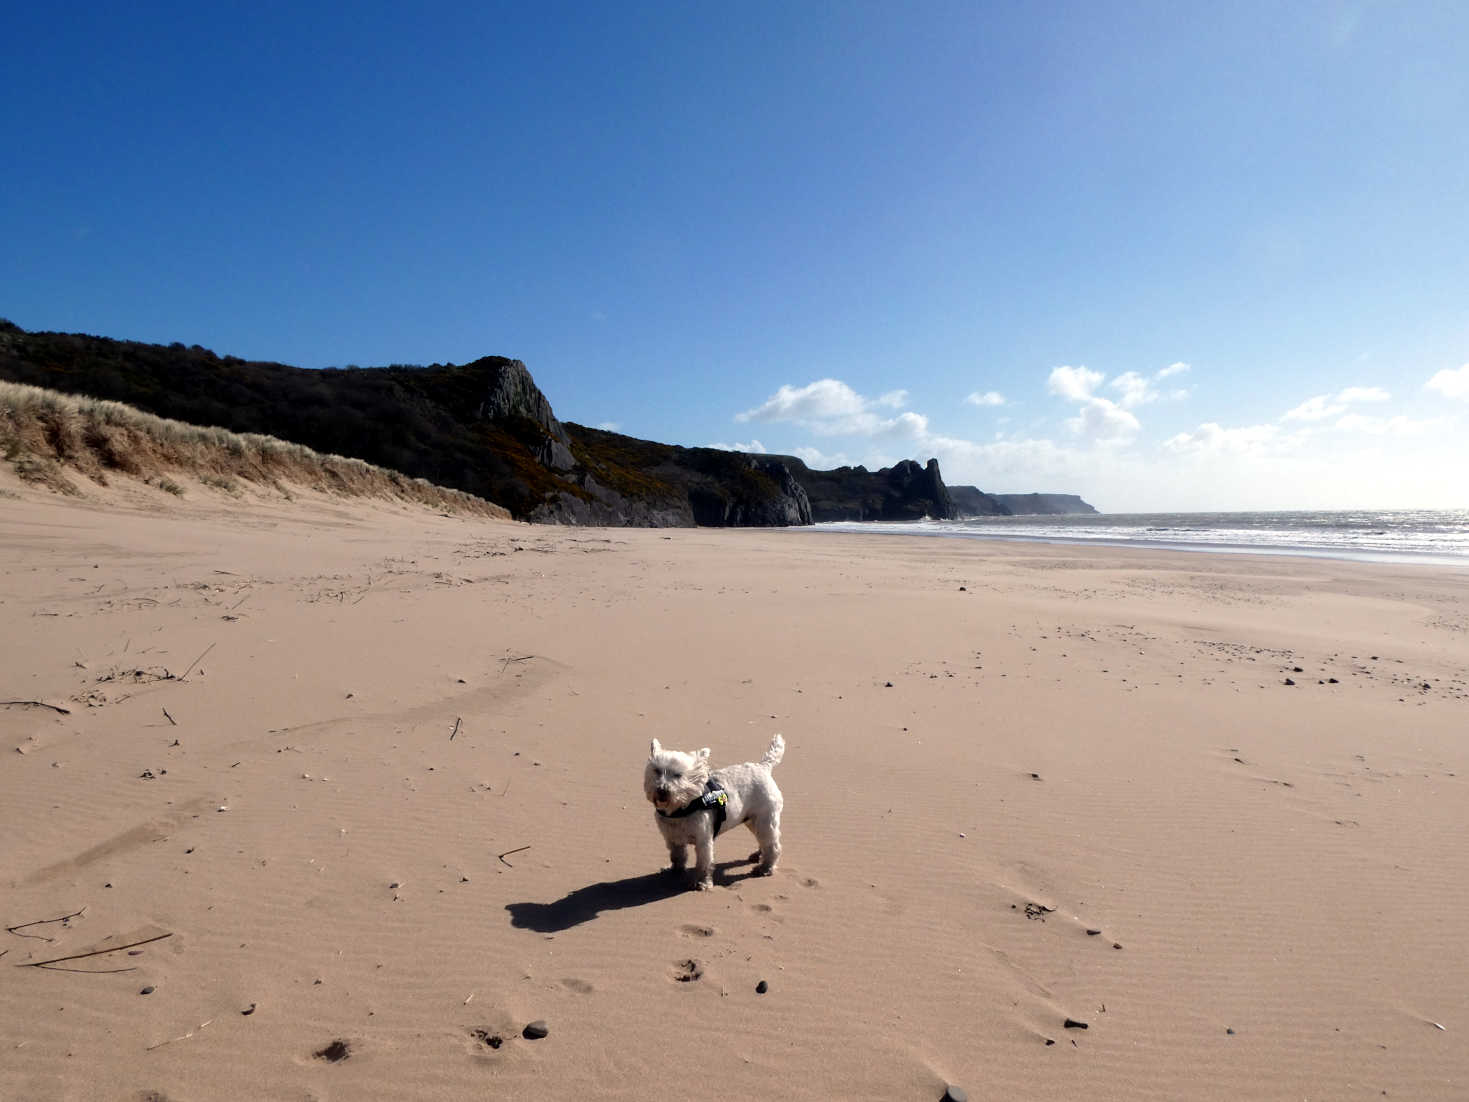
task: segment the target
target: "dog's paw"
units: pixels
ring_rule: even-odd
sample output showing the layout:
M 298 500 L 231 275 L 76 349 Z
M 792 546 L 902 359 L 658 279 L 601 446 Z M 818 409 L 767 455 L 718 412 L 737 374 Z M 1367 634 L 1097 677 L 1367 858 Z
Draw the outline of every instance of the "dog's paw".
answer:
M 694 881 L 694 890 L 701 891 L 707 891 L 712 890 L 713 886 L 712 878 L 705 878 Z
M 775 866 L 759 865 L 754 871 L 754 875 L 765 877 L 773 876 L 776 870 Z

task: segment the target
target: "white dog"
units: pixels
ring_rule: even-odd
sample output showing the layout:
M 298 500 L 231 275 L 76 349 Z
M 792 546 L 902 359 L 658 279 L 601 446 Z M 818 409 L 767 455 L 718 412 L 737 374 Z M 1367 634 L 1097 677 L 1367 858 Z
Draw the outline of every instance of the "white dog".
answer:
M 656 821 L 669 849 L 674 874 L 682 873 L 687 867 L 687 845 L 695 848 L 695 887 L 702 891 L 712 887 L 714 837 L 743 822 L 755 835 L 759 844 L 757 875 L 770 875 L 775 871 L 781 851 L 780 830 L 783 796 L 772 775 L 773 767 L 782 760 L 786 743 L 777 733 L 760 761 L 728 766 L 710 773 L 709 764 L 710 751 L 707 747 L 691 753 L 663 749 L 658 739 L 653 739 L 644 775 L 644 792 L 655 809 Z

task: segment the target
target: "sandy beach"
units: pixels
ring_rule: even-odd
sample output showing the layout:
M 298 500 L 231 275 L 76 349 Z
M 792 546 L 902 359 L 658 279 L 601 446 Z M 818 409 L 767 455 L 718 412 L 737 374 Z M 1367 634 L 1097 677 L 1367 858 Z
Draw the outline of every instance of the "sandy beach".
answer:
M 292 502 L 118 488 L 79 503 L 22 485 L 6 472 L 0 489 L 0 971 L 0 1099 L 628 1099 L 716 1090 L 722 1098 L 939 1099 L 950 1082 L 975 1099 L 1464 1099 L 1469 1089 L 1469 570 L 772 530 L 621 530 L 536 527 L 302 492 Z M 715 890 L 695 893 L 673 879 L 640 782 L 650 737 L 682 750 L 711 746 L 716 765 L 758 758 L 776 731 L 784 736 L 784 857 L 774 878 L 752 877 L 745 829 L 720 837 Z

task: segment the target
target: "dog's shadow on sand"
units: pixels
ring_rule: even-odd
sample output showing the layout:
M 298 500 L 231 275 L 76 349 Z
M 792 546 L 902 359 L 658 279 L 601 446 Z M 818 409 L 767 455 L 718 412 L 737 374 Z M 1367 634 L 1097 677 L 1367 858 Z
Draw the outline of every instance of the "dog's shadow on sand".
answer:
M 542 933 L 560 932 L 593 920 L 602 912 L 646 905 L 690 891 L 689 875 L 665 870 L 620 880 L 595 883 L 574 890 L 562 898 L 551 903 L 523 902 L 506 904 L 513 926 Z M 731 870 L 742 866 L 753 865 L 759 854 L 747 858 L 715 863 L 715 884 L 725 885 L 752 877 L 754 872 L 732 875 Z

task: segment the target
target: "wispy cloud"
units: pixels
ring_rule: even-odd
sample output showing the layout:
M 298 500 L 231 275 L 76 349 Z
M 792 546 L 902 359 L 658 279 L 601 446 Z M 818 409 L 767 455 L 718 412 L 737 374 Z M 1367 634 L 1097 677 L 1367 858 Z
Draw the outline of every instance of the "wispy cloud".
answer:
M 1129 371 L 1115 377 L 1108 383 L 1109 387 L 1118 391 L 1120 395 L 1118 402 L 1125 409 L 1164 400 L 1177 400 L 1188 397 L 1187 388 L 1174 388 L 1166 392 L 1160 389 L 1157 384 L 1163 380 L 1190 370 L 1190 365 L 1180 362 L 1167 366 L 1149 377 L 1134 371 Z
M 977 391 L 971 393 L 964 399 L 966 403 L 980 407 L 997 407 L 1007 404 L 1004 396 L 998 392 L 992 390 L 982 393 Z
M 1328 394 L 1313 396 L 1281 415 L 1284 421 L 1321 422 L 1344 414 L 1350 404 L 1362 402 L 1381 402 L 1390 400 L 1391 394 L 1379 386 L 1351 386 L 1343 389 L 1333 396 Z
M 706 445 L 708 447 L 726 451 L 759 454 L 767 454 L 768 450 L 758 439 L 753 439 L 747 443 L 727 443 L 719 442 Z
M 1078 401 L 1086 401 L 1091 399 L 1096 388 L 1101 385 L 1105 378 L 1104 373 L 1086 368 L 1064 365 L 1053 368 L 1048 379 L 1048 390 L 1053 394 L 1066 399 Z
M 596 427 L 602 430 L 612 432 L 619 432 L 621 428 L 621 423 L 616 421 L 604 421 L 598 423 Z

